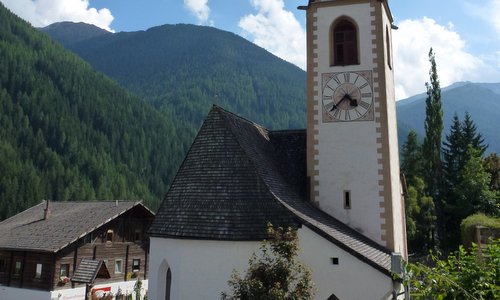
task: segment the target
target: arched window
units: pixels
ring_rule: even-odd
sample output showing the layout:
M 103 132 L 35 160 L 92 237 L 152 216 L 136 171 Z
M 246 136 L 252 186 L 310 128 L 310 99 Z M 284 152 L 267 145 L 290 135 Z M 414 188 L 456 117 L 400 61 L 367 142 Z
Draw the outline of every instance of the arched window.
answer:
M 157 284 L 157 291 L 156 299 L 166 300 L 170 300 L 171 298 L 171 294 L 172 274 L 171 269 L 167 262 L 163 260 L 159 267 L 158 271 Z
M 165 288 L 165 300 L 170 300 L 171 286 L 171 281 L 172 277 L 171 270 L 172 269 L 168 268 L 166 277 Z
M 358 46 L 357 29 L 355 25 L 350 21 L 346 19 L 342 19 L 334 25 L 332 32 L 333 44 L 333 65 L 348 65 L 359 64 L 358 53 Z

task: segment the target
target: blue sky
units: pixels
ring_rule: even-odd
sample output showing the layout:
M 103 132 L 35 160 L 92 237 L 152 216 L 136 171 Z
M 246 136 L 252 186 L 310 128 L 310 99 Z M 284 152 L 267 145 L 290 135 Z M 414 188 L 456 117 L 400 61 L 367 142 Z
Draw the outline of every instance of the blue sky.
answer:
M 295 9 L 299 5 L 305 5 L 307 0 L 107 0 L 0 0 L 11 10 L 37 27 L 60 21 L 84 21 L 115 32 L 142 30 L 164 24 L 187 23 L 211 26 L 236 33 L 277 55 L 303 68 L 305 64 L 305 12 Z M 429 69 L 427 54 L 430 47 L 434 47 L 441 82 L 443 87 L 457 81 L 500 82 L 500 0 L 388 0 L 398 29 L 393 36 L 397 99 L 401 99 L 424 91 Z

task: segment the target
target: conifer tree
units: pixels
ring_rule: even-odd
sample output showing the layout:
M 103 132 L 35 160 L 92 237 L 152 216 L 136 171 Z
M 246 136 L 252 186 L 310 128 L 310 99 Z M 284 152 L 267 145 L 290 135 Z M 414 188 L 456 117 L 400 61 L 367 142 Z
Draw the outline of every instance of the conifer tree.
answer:
M 471 145 L 468 145 L 467 154 L 470 158 L 466 163 L 461 171 L 459 178 L 460 180 L 455 189 L 455 194 L 457 198 L 457 204 L 455 208 L 454 216 L 459 222 L 468 216 L 478 212 L 498 217 L 500 214 L 500 204 L 494 192 L 490 190 L 489 186 L 490 182 L 490 175 L 484 168 L 479 149 L 475 148 Z
M 457 245 L 459 238 L 459 225 L 461 220 L 470 214 L 478 211 L 479 207 L 467 204 L 466 202 L 477 198 L 478 191 L 488 187 L 480 187 L 482 184 L 480 179 L 474 183 L 463 177 L 463 173 L 466 165 L 470 168 L 472 163 L 470 153 L 474 153 L 474 161 L 476 165 L 473 170 L 471 168 L 468 173 L 476 179 L 483 178 L 484 172 L 480 171 L 482 175 L 478 174 L 479 168 L 480 158 L 487 148 L 481 135 L 477 130 L 476 126 L 469 113 L 466 113 L 462 123 L 456 114 L 454 115 L 449 135 L 446 135 L 442 150 L 443 154 L 443 174 L 445 179 L 441 192 L 444 204 L 444 209 L 443 221 L 445 224 L 445 236 L 441 237 L 448 248 L 453 248 Z M 461 185 L 468 185 L 467 195 L 475 192 L 476 196 L 469 195 L 468 200 L 464 200 L 463 189 Z M 476 151 L 471 152 L 470 148 Z
M 462 125 L 463 145 L 466 150 L 469 144 L 474 148 L 479 150 L 480 157 L 483 155 L 488 146 L 487 144 L 484 144 L 484 139 L 481 134 L 477 132 L 477 127 L 473 121 L 469 113 L 466 111 Z M 466 154 L 465 161 L 469 160 Z M 467 155 L 467 150 L 465 152 Z
M 441 221 L 443 216 L 443 205 L 440 193 L 442 175 L 441 152 L 441 141 L 443 126 L 443 115 L 441 97 L 441 90 L 437 72 L 437 67 L 432 47 L 429 52 L 429 60 L 431 64 L 431 68 L 429 72 L 430 78 L 430 82 L 426 82 L 427 94 L 426 103 L 425 136 L 423 147 L 423 153 L 425 169 L 425 181 L 427 189 L 427 195 L 433 198 L 436 208 L 438 224 L 438 236 L 442 236 L 444 232 L 444 227 Z
M 455 186 L 457 181 L 459 172 L 463 164 L 464 157 L 466 149 L 462 148 L 463 142 L 462 125 L 456 113 L 455 113 L 453 117 L 452 124 L 450 128 L 450 133 L 446 135 L 442 150 L 443 154 L 443 168 L 444 174 L 446 178 L 446 184 L 449 186 Z

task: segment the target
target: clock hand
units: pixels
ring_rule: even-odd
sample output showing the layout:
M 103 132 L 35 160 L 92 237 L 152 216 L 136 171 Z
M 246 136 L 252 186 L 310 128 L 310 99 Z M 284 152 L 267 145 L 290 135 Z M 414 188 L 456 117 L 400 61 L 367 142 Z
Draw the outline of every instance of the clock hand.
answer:
M 338 107 L 343 101 L 347 99 L 346 96 L 349 96 L 346 94 L 335 104 L 334 104 L 330 110 L 330 112 L 337 108 L 338 108 Z
M 345 96 L 349 101 L 350 106 L 358 107 L 356 106 L 358 106 L 357 101 L 357 100 L 352 98 L 349 94 L 346 94 Z

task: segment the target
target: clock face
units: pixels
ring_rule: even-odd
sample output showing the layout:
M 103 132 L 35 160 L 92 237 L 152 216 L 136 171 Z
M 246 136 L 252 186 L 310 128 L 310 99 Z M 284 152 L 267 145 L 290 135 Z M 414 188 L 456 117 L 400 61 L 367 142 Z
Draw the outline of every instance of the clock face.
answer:
M 337 122 L 362 121 L 373 120 L 373 92 L 371 84 L 371 71 L 363 71 L 361 72 L 353 72 L 331 73 L 323 74 L 323 88 L 322 93 L 323 115 L 323 120 L 327 122 Z

